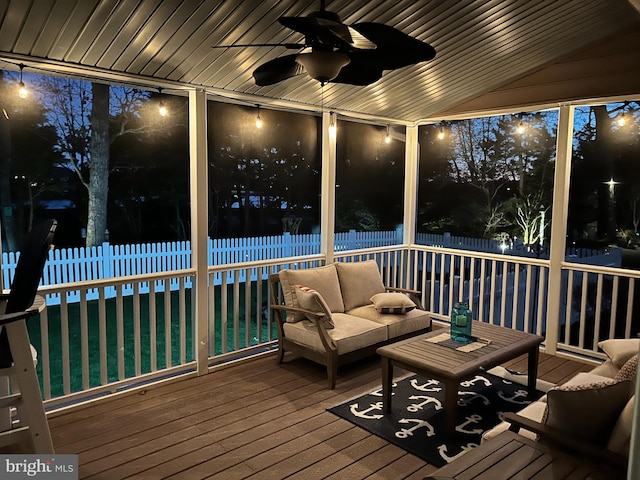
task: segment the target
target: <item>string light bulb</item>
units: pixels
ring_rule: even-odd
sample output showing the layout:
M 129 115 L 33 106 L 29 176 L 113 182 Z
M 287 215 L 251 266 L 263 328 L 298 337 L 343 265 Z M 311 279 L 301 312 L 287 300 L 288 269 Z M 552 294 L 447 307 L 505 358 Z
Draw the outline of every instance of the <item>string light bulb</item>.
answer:
M 18 86 L 18 93 L 19 97 L 23 99 L 27 98 L 28 94 L 28 91 L 23 81 L 23 72 L 24 66 L 25 65 L 21 64 L 19 65 L 20 71 L 20 80 Z
M 516 130 L 518 134 L 522 134 L 521 135 L 525 133 L 525 128 L 524 124 L 521 119 Z
M 617 119 L 617 124 L 620 128 L 621 127 L 625 126 L 626 122 L 624 115 L 619 115 Z
M 337 130 L 334 115 L 332 111 L 330 114 L 330 122 L 329 129 L 328 133 L 330 138 L 334 139 L 336 138 Z
M 256 128 L 260 129 L 263 125 L 263 122 L 260 115 L 260 105 L 257 105 L 257 111 L 256 124 Z
M 159 115 L 163 117 L 167 116 L 168 113 L 168 109 L 163 99 L 160 100 L 159 109 Z M 160 86 L 158 89 L 158 93 L 161 94 L 162 89 Z
M 390 125 L 387 125 L 385 140 L 385 143 L 388 144 L 391 142 L 390 129 Z
M 441 126 L 439 131 L 437 137 L 439 140 L 443 140 L 445 137 L 445 133 L 444 128 L 445 127 Z

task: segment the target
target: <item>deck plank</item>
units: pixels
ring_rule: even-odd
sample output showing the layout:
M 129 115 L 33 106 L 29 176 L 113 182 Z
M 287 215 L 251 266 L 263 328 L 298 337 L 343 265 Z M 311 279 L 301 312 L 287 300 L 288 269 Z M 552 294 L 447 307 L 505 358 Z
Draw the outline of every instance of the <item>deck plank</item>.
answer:
M 371 358 L 341 368 L 335 391 L 327 388 L 326 369 L 304 359 L 294 359 L 278 365 L 273 354 L 236 364 L 201 377 L 185 378 L 175 382 L 149 386 L 144 392 L 118 396 L 106 401 L 57 415 L 49 419 L 56 453 L 79 453 L 80 479 L 106 479 L 265 479 L 297 478 L 308 480 L 318 478 L 423 479 L 437 468 L 325 410 L 329 407 L 381 387 L 380 360 Z M 555 382 L 592 367 L 572 360 L 540 354 L 539 375 L 544 380 Z M 526 373 L 526 355 L 503 365 Z M 408 373 L 398 369 L 397 378 Z

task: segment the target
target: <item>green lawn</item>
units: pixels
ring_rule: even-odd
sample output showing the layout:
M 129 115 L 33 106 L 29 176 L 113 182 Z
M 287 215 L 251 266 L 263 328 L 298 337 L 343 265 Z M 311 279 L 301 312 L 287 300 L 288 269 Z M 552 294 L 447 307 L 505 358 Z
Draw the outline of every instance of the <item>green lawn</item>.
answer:
M 187 289 L 185 297 L 186 320 L 181 327 L 179 317 L 179 292 L 171 292 L 170 326 L 171 330 L 171 360 L 169 366 L 165 352 L 165 316 L 164 293 L 155 293 L 156 321 L 156 356 L 155 369 L 159 370 L 180 364 L 181 350 L 180 339 L 182 327 L 186 339 L 184 349 L 187 362 L 194 360 L 193 345 L 193 332 L 191 291 Z M 268 339 L 268 326 L 262 320 L 262 307 L 256 308 L 256 294 L 253 290 L 249 341 L 247 345 L 247 326 L 245 322 L 244 284 L 240 284 L 239 327 L 236 332 L 233 321 L 232 286 L 228 286 L 228 305 L 226 337 L 226 352 L 244 348 L 258 342 L 258 325 L 260 325 L 260 341 Z M 63 395 L 63 359 L 61 306 L 47 306 L 51 388 L 52 397 Z M 82 356 L 80 303 L 68 304 L 68 332 L 71 392 L 82 391 Z M 99 301 L 88 301 L 87 305 L 88 321 L 87 327 L 89 368 L 89 387 L 101 386 L 99 330 Z M 118 381 L 118 359 L 116 298 L 106 300 L 106 328 L 107 374 L 108 382 Z M 134 296 L 123 297 L 124 367 L 125 378 L 135 377 L 134 313 Z M 151 372 L 151 355 L 149 305 L 152 298 L 149 294 L 139 295 L 140 365 L 142 374 Z M 223 353 L 222 338 L 221 287 L 216 285 L 214 298 L 215 306 L 215 355 Z M 31 342 L 38 351 L 42 352 L 42 338 L 39 319 L 33 317 L 28 325 Z M 42 388 L 42 356 L 39 352 L 38 374 Z M 275 325 L 271 336 L 276 339 Z M 263 299 L 266 292 L 266 285 L 263 285 Z

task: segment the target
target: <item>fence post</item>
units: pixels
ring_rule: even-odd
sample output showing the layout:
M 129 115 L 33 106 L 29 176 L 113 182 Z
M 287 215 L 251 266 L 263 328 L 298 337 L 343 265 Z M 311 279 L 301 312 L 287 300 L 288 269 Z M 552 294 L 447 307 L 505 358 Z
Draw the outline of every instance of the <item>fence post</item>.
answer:
M 102 250 L 102 274 L 103 274 L 102 278 L 110 278 L 114 277 L 114 270 L 112 262 L 114 255 L 113 257 L 112 247 L 109 242 L 103 242 L 101 246 Z M 90 248 L 89 246 L 84 248 Z
M 348 246 L 348 250 L 353 250 L 357 248 L 356 243 L 356 232 L 354 229 L 350 229 L 348 234 L 348 238 L 347 242 Z
M 292 251 L 292 240 L 290 232 L 284 232 L 282 237 L 283 243 L 283 256 L 286 258 L 293 256 Z

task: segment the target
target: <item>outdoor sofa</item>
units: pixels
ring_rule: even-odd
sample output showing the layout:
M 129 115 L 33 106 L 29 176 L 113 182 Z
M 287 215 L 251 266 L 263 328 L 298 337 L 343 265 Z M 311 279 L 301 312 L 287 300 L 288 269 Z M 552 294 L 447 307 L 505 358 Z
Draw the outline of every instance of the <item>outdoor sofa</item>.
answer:
M 508 429 L 534 440 L 541 440 L 579 455 L 591 458 L 624 471 L 628 462 L 635 397 L 635 386 L 640 341 L 636 339 L 609 339 L 598 344 L 607 356 L 607 360 L 588 372 L 580 372 L 562 385 L 551 388 L 541 399 L 530 404 L 516 414 L 505 413 L 505 421 L 483 434 L 483 441 L 491 439 Z
M 431 316 L 421 305 L 419 291 L 406 289 L 384 287 L 379 267 L 375 259 L 361 262 L 339 262 L 320 267 L 304 269 L 286 269 L 270 276 L 270 306 L 276 320 L 278 331 L 278 362 L 282 364 L 286 351 L 326 366 L 330 389 L 335 388 L 338 366 L 375 354 L 377 348 L 388 343 L 431 331 Z

